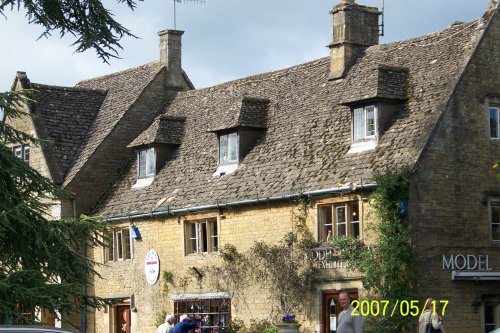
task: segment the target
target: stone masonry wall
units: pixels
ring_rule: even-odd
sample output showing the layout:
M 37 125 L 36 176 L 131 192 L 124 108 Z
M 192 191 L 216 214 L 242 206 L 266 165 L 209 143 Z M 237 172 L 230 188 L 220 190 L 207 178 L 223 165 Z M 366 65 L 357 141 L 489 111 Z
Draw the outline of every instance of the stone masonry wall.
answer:
M 500 157 L 500 143 L 498 139 L 490 139 L 488 105 L 500 102 L 500 21 L 496 18 L 473 58 L 459 84 L 423 156 L 417 165 L 416 172 L 412 179 L 410 202 L 410 212 L 414 230 L 415 244 L 419 249 L 418 260 L 415 264 L 418 274 L 418 296 L 422 301 L 427 297 L 449 301 L 444 318 L 446 331 L 456 333 L 485 331 L 482 320 L 481 296 L 485 294 L 498 294 L 500 290 L 500 282 L 452 281 L 450 269 L 443 269 L 443 255 L 448 256 L 452 254 L 489 255 L 489 263 L 493 270 L 500 271 L 500 242 L 492 242 L 490 233 L 487 200 L 491 194 L 500 195 L 500 182 L 495 178 L 497 171 L 492 169 L 492 163 Z
M 219 225 L 219 245 L 233 244 L 241 251 L 247 250 L 257 241 L 275 243 L 281 240 L 284 234 L 292 230 L 293 206 L 289 203 L 262 203 L 257 205 L 225 210 L 221 216 L 218 211 L 210 211 L 180 216 L 133 221 L 142 234 L 142 240 L 133 240 L 133 260 L 111 262 L 104 266 L 97 268 L 104 278 L 95 280 L 95 291 L 97 295 L 108 298 L 134 295 L 137 312 L 132 314 L 132 333 L 142 333 L 154 331 L 157 314 L 164 308 L 168 313 L 173 313 L 173 300 L 168 296 L 174 293 L 201 293 L 219 291 L 207 289 L 202 280 L 200 284 L 190 267 L 196 267 L 202 271 L 206 265 L 219 263 L 218 253 L 212 253 L 205 255 L 184 255 L 184 240 L 183 221 L 217 217 Z M 245 320 L 268 318 L 271 308 L 264 291 L 250 288 L 239 294 L 235 294 L 232 300 L 232 318 Z M 314 299 L 310 327 L 317 330 L 320 315 L 321 289 L 328 289 L 361 287 L 359 280 L 350 278 L 342 282 L 337 278 L 336 282 L 323 281 L 318 287 L 317 294 L 313 295 Z M 152 248 L 158 253 L 160 260 L 160 279 L 155 285 L 148 285 L 144 272 L 144 262 L 146 254 Z M 95 332 L 109 332 L 110 312 L 98 311 L 95 317 Z M 162 290 L 161 275 L 166 271 L 173 273 L 173 283 L 169 285 L 168 293 Z M 313 203 L 309 208 L 308 226 L 314 234 L 316 226 L 316 207 Z M 103 261 L 103 249 L 95 249 L 94 258 L 99 262 Z M 321 200 L 321 203 L 344 200 L 352 200 L 351 195 L 343 198 Z M 117 223 L 116 226 L 129 226 L 129 221 Z M 183 286 L 182 279 L 187 279 L 189 283 Z M 365 224 L 369 223 L 365 215 Z

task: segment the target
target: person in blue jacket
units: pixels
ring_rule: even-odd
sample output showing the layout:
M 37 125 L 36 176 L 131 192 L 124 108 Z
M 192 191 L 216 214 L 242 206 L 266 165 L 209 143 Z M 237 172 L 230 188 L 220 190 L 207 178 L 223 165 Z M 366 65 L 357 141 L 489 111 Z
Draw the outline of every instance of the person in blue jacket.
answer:
M 175 324 L 175 326 L 171 329 L 170 333 L 187 333 L 191 330 L 198 328 L 201 317 L 198 315 L 196 315 L 194 320 L 189 317 L 189 316 L 184 314 L 180 316 L 180 318 L 179 322 Z

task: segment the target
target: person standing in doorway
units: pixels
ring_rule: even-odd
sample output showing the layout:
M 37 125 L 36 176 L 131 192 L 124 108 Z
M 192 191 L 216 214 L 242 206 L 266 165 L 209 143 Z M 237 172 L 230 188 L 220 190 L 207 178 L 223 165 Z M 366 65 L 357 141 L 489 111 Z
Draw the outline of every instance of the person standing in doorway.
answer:
M 343 309 L 340 313 L 339 316 L 337 329 L 337 333 L 363 333 L 363 323 L 361 315 L 358 311 L 355 311 L 351 304 L 350 294 L 346 291 L 342 291 L 339 295 L 339 303 Z

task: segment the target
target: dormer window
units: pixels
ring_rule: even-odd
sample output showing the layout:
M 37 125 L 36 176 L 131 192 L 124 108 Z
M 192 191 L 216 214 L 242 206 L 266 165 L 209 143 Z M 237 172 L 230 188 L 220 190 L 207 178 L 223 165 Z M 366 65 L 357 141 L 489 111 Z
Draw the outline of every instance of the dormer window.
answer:
M 373 104 L 369 105 L 361 106 L 355 106 L 352 110 L 352 122 L 351 127 L 352 131 L 351 138 L 352 141 L 350 151 L 349 149 L 348 154 L 361 152 L 375 149 L 378 140 L 379 132 L 379 110 L 377 106 Z
M 219 136 L 219 165 L 229 164 L 238 162 L 238 154 L 239 156 L 238 147 L 238 132 L 231 132 L 233 133 L 221 134 Z
M 376 134 L 376 109 L 374 105 L 371 105 L 363 107 L 353 109 L 353 141 L 375 138 Z
M 138 178 L 146 178 L 153 177 L 156 173 L 156 155 L 155 150 L 153 147 L 141 150 L 138 153 Z

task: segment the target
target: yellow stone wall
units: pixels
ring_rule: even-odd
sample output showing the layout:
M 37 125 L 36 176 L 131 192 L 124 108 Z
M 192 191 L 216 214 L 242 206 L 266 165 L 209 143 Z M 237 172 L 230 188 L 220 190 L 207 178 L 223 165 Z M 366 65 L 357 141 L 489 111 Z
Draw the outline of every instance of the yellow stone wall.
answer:
M 212 218 L 216 218 L 218 222 L 220 248 L 226 244 L 233 244 L 242 252 L 249 249 L 257 240 L 276 244 L 286 233 L 292 230 L 295 221 L 293 211 L 298 212 L 297 207 L 289 203 L 263 203 L 257 205 L 226 209 L 222 211 L 209 211 L 178 216 L 169 216 L 129 221 L 114 222 L 114 227 L 125 227 L 134 224 L 140 231 L 142 239 L 133 241 L 133 259 L 129 260 L 109 262 L 104 266 L 96 268 L 104 278 L 95 280 L 95 291 L 98 296 L 109 298 L 129 298 L 133 294 L 137 311 L 132 314 L 132 333 L 143 333 L 155 331 L 156 315 L 164 308 L 168 313 L 173 313 L 173 302 L 170 295 L 181 293 L 200 293 L 232 290 L 211 290 L 205 276 L 200 281 L 191 267 L 196 267 L 202 273 L 207 266 L 219 263 L 218 253 L 184 256 L 184 221 Z M 232 302 L 232 318 L 245 320 L 269 318 L 271 304 L 263 291 L 251 287 L 241 293 L 235 292 Z M 344 272 L 344 280 L 337 274 L 336 281 L 326 279 L 318 282 L 311 309 L 309 325 L 312 330 L 319 330 L 319 325 L 321 302 L 321 290 L 338 290 L 346 288 L 362 288 L 357 275 Z M 360 213 L 363 211 L 365 231 L 369 209 L 369 201 L 362 202 L 362 195 L 357 195 L 323 199 L 312 203 L 308 207 L 307 226 L 313 235 L 317 235 L 317 217 L 316 204 L 360 200 Z M 155 285 L 149 285 L 144 274 L 144 262 L 146 254 L 151 248 L 156 251 L 160 259 L 160 276 Z M 110 309 L 98 311 L 94 319 L 96 332 L 110 332 L 114 312 Z M 173 283 L 168 285 L 168 291 L 164 290 L 161 276 L 165 270 L 173 274 Z M 95 249 L 94 257 L 99 263 L 104 261 L 103 249 Z M 127 299 L 124 304 L 129 304 Z

